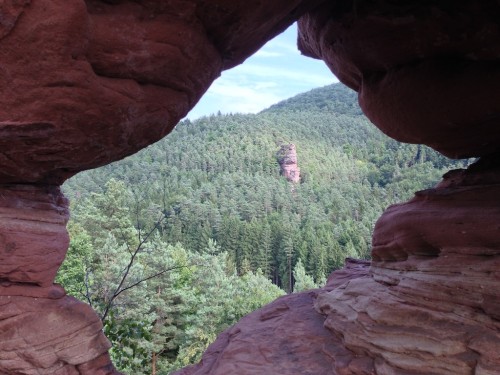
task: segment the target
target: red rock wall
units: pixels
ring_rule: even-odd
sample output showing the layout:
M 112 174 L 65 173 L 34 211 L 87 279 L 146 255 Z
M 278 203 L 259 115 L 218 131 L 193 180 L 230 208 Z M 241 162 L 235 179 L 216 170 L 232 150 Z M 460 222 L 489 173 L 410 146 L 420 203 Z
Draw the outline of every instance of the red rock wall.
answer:
M 391 137 L 403 142 L 426 144 L 452 158 L 479 156 L 499 151 L 500 134 L 497 130 L 500 108 L 498 89 L 500 82 L 500 30 L 499 25 L 500 13 L 498 2 L 490 0 L 481 1 L 467 0 L 457 2 L 439 1 L 402 3 L 377 1 L 329 2 L 300 19 L 299 46 L 306 55 L 322 58 L 342 82 L 359 92 L 359 101 L 364 112 L 374 124 Z
M 0 97 L 0 182 L 15 183 L 42 183 L 59 184 L 78 171 L 97 167 L 131 154 L 165 136 L 192 107 L 223 69 L 239 64 L 272 37 L 280 32 L 319 1 L 277 0 L 272 2 L 211 0 L 207 1 L 119 1 L 77 0 L 29 1 L 7 0 L 2 2 L 0 10 L 6 16 L 0 18 L 0 86 L 2 90 Z
M 0 2 L 0 306 L 0 374 L 116 374 L 107 354 L 109 343 L 102 333 L 100 320 L 88 306 L 65 295 L 63 288 L 52 283 L 68 249 L 68 237 L 65 226 L 69 216 L 67 204 L 58 187 L 66 179 L 79 171 L 100 166 L 133 153 L 165 136 L 194 105 L 222 70 L 238 64 L 320 1 L 278 0 L 273 2 L 212 0 L 206 1 L 161 1 L 5 0 Z
M 107 354 L 110 344 L 102 332 L 102 325 L 100 320 L 92 309 L 86 304 L 66 295 L 64 289 L 60 285 L 54 284 L 56 273 L 65 256 L 69 241 L 66 225 L 69 217 L 68 203 L 57 186 L 13 185 L 3 185 L 0 189 L 0 374 L 96 374 L 97 369 L 104 366 L 108 369 L 101 374 L 111 374 L 115 373 Z M 80 364 L 89 371 L 79 370 Z
M 345 269 L 333 273 L 325 287 L 319 290 L 303 292 L 282 297 L 243 318 L 234 326 L 219 335 L 216 341 L 208 348 L 199 364 L 185 368 L 171 375 L 217 375 L 236 374 L 240 375 L 261 374 L 316 375 L 334 373 L 336 364 L 352 357 L 351 353 L 345 348 L 340 337 L 333 335 L 324 328 L 325 317 L 314 309 L 314 303 L 319 294 L 328 292 L 353 279 L 363 279 L 368 277 L 369 262 L 347 260 Z M 358 363 L 360 369 L 364 369 L 363 358 Z
M 448 174 L 438 188 L 419 192 L 411 201 L 390 207 L 376 223 L 373 240 L 371 278 L 353 281 L 344 289 L 322 294 L 316 301 L 316 309 L 328 317 L 324 325 L 336 335 L 343 337 L 344 344 L 355 356 L 363 355 L 370 359 L 374 373 L 380 374 L 497 374 L 500 363 L 500 262 L 500 237 L 499 233 L 500 207 L 500 165 L 488 170 L 458 171 Z
M 30 374 L 116 374 L 107 354 L 109 343 L 102 334 L 99 318 L 86 305 L 64 295 L 64 290 L 52 282 L 67 249 L 67 202 L 56 187 L 73 174 L 120 159 L 163 137 L 192 107 L 222 70 L 238 64 L 300 16 L 299 46 L 306 55 L 322 58 L 342 82 L 357 90 L 362 108 L 377 127 L 398 140 L 426 144 L 451 157 L 482 156 L 480 163 L 466 171 L 452 172 L 437 188 L 418 193 L 412 201 L 388 208 L 375 227 L 372 266 L 350 262 L 345 270 L 335 273 L 328 286 L 316 292 L 288 296 L 249 316 L 219 338 L 199 365 L 183 370 L 185 374 L 232 373 L 249 374 L 282 372 L 292 374 L 497 374 L 500 367 L 499 244 L 500 136 L 497 125 L 500 119 L 500 6 L 496 0 L 432 1 L 420 2 L 289 0 L 263 1 L 193 0 L 133 1 L 63 0 L 5 0 L 0 3 L 0 307 L 0 373 L 8 375 Z
M 487 1 L 393 3 L 360 1 L 355 3 L 330 3 L 302 18 L 300 22 L 300 45 L 304 53 L 324 59 L 341 80 L 358 91 L 360 104 L 367 115 L 382 131 L 401 141 L 426 144 L 451 157 L 481 157 L 480 161 L 465 171 L 450 172 L 436 188 L 416 193 L 415 199 L 390 207 L 377 222 L 373 236 L 372 264 L 369 278 L 354 280 L 330 292 L 320 294 L 315 302 L 316 310 L 326 316 L 325 327 L 342 340 L 351 357 L 346 361 L 335 364 L 335 372 L 341 374 L 496 374 L 500 368 L 500 276 L 500 233 L 498 224 L 500 217 L 500 133 L 496 127 L 500 118 L 500 28 L 499 22 L 500 8 L 497 2 Z M 362 371 L 357 364 L 362 357 L 366 366 Z

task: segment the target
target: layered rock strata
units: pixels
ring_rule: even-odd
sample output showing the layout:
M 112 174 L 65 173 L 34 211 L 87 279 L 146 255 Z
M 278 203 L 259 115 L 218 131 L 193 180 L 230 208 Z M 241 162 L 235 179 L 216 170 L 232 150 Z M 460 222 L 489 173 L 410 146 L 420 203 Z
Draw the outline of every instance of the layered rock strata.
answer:
M 364 112 L 385 133 L 401 141 L 426 144 L 451 157 L 481 157 L 480 161 L 466 171 L 451 171 L 436 188 L 420 192 L 410 202 L 390 207 L 378 221 L 374 231 L 370 278 L 352 281 L 344 287 L 318 296 L 315 307 L 326 316 L 325 327 L 342 340 L 354 359 L 364 357 L 370 365 L 363 373 L 349 366 L 335 366 L 335 372 L 345 374 L 496 374 L 500 366 L 499 284 L 500 250 L 499 210 L 500 174 L 498 154 L 500 147 L 498 127 L 500 108 L 497 98 L 500 86 L 500 8 L 495 1 L 428 2 L 389 3 L 382 0 L 325 4 L 301 19 L 299 45 L 306 54 L 322 58 L 342 81 L 359 92 L 359 101 Z
M 380 219 L 374 232 L 372 265 L 368 274 L 352 279 L 347 271 L 339 275 L 347 282 L 315 292 L 286 297 L 244 319 L 239 327 L 228 331 L 209 349 L 201 365 L 184 370 L 188 373 L 274 373 L 277 368 L 286 373 L 391 374 L 495 374 L 499 367 L 499 249 L 498 213 L 500 132 L 496 129 L 500 116 L 498 89 L 500 85 L 500 7 L 496 0 L 389 2 L 384 0 L 331 2 L 319 0 L 233 1 L 221 0 L 187 1 L 5 0 L 0 6 L 0 374 L 114 374 L 107 352 L 109 344 L 102 334 L 99 319 L 85 305 L 65 296 L 63 289 L 52 282 L 67 249 L 67 203 L 56 187 L 73 174 L 120 159 L 165 136 L 191 108 L 222 70 L 237 65 L 300 16 L 299 46 L 306 55 L 322 58 L 341 81 L 358 91 L 362 109 L 379 128 L 398 140 L 426 144 L 451 157 L 481 156 L 483 161 L 466 171 L 452 172 L 438 188 L 418 193 L 411 202 L 391 207 Z
M 99 367 L 102 374 L 116 374 L 107 354 L 110 344 L 102 332 L 101 320 L 89 306 L 66 295 L 62 287 L 54 283 L 57 271 L 65 256 L 70 241 L 65 227 L 69 217 L 68 203 L 57 186 L 13 185 L 3 185 L 0 189 L 0 374 L 96 374 Z M 80 365 L 90 370 L 79 370 Z
M 53 284 L 57 271 L 65 256 L 70 241 L 65 227 L 69 217 L 68 201 L 64 197 L 59 188 L 54 186 L 12 185 L 4 185 L 0 190 L 0 280 L 4 286 L 8 284 L 15 286 L 24 284 L 46 288 L 50 288 Z
M 435 188 L 419 192 L 412 201 L 390 207 L 377 222 L 373 238 L 373 259 L 370 271 L 372 277 L 353 281 L 344 288 L 320 295 L 315 303 L 318 311 L 327 316 L 325 326 L 336 336 L 342 337 L 346 348 L 352 352 L 354 357 L 362 355 L 371 361 L 372 371 L 377 374 L 447 374 L 451 375 L 482 374 L 497 374 L 500 367 L 500 246 L 500 164 L 485 169 L 479 164 L 466 171 L 454 171 L 447 174 L 441 184 Z
M 324 329 L 324 317 L 314 309 L 314 302 L 319 294 L 330 291 L 351 280 L 368 278 L 369 262 L 347 260 L 345 269 L 332 273 L 325 288 L 285 296 L 246 316 L 235 325 L 219 335 L 216 341 L 208 348 L 199 364 L 185 368 L 171 375 L 217 375 L 236 374 L 240 375 L 263 374 L 311 375 L 331 374 L 337 362 L 342 362 L 344 358 L 351 359 L 352 353 L 346 350 L 341 339 Z M 355 363 L 358 369 L 365 369 L 365 358 Z
M 98 374 L 107 375 L 118 375 L 113 366 L 107 353 L 111 345 L 102 332 L 102 325 L 100 320 L 93 310 L 87 305 L 69 296 L 51 295 L 34 298 L 26 292 L 27 296 L 10 296 L 0 295 L 0 374 L 75 375 L 79 374 L 94 375 Z
M 98 317 L 84 304 L 66 296 L 63 287 L 54 284 L 54 278 L 67 250 L 68 236 L 65 227 L 68 217 L 67 202 L 57 188 L 64 180 L 82 170 L 97 167 L 131 154 L 165 136 L 194 105 L 222 70 L 237 65 L 320 1 L 280 0 L 271 2 L 210 0 L 206 1 L 159 1 L 7 0 L 0 3 L 0 374 L 116 374 L 107 353 L 110 344 L 103 335 Z

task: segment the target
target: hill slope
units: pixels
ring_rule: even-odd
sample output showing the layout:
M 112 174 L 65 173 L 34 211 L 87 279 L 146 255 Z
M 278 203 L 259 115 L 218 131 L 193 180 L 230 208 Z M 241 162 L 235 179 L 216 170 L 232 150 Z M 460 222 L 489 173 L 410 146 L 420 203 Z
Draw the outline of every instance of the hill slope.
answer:
M 291 288 L 293 267 L 300 257 L 307 271 L 316 280 L 322 279 L 333 269 L 341 266 L 346 256 L 367 258 L 369 254 L 370 236 L 375 221 L 387 205 L 410 198 L 414 191 L 426 188 L 437 182 L 444 171 L 463 165 L 461 161 L 453 162 L 422 146 L 400 144 L 384 136 L 362 115 L 353 92 L 339 84 L 313 90 L 277 104 L 256 115 L 222 115 L 205 117 L 193 122 L 187 120 L 180 123 L 168 137 L 133 156 L 113 164 L 77 175 L 65 184 L 64 189 L 73 202 L 73 221 L 79 222 L 81 214 L 79 207 L 91 193 L 105 193 L 110 179 L 123 181 L 131 197 L 127 207 L 142 207 L 145 214 L 140 217 L 130 211 L 133 221 L 139 226 L 155 217 L 154 213 L 163 212 L 168 217 L 161 227 L 162 240 L 174 244 L 179 242 L 188 249 L 201 252 L 212 238 L 229 256 L 229 262 L 241 274 L 259 269 L 275 283 L 287 289 Z M 276 155 L 282 144 L 295 143 L 302 177 L 300 184 L 293 185 L 281 177 Z
M 424 147 L 398 144 L 384 136 L 361 115 L 353 93 L 340 85 L 332 85 L 296 96 L 255 115 L 210 116 L 193 122 L 184 121 L 165 139 L 135 155 L 119 162 L 77 175 L 65 184 L 64 189 L 72 204 L 72 218 L 68 226 L 71 237 L 70 250 L 57 278 L 69 293 L 88 302 L 101 316 L 106 334 L 114 346 L 110 353 L 114 362 L 123 373 L 149 374 L 154 366 L 162 373 L 167 373 L 200 359 L 201 354 L 219 333 L 250 312 L 277 298 L 285 290 L 305 290 L 320 284 L 332 269 L 340 267 L 346 256 L 368 258 L 371 232 L 375 221 L 388 204 L 409 198 L 415 191 L 434 184 L 447 169 L 459 166 L 464 162 L 451 162 Z M 294 143 L 301 175 L 299 183 L 293 184 L 281 175 L 278 161 L 287 159 L 280 150 L 291 150 Z

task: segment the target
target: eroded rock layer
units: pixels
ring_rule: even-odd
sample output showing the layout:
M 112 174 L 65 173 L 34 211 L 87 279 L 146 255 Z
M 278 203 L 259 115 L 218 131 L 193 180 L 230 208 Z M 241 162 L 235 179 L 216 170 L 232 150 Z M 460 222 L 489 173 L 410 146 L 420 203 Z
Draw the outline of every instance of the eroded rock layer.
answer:
M 390 207 L 377 222 L 373 238 L 373 258 L 370 273 L 373 277 L 351 281 L 345 288 L 321 294 L 316 301 L 317 310 L 328 316 L 325 325 L 335 336 L 341 336 L 346 347 L 353 352 L 371 359 L 376 374 L 447 374 L 452 375 L 481 374 L 496 375 L 500 366 L 500 227 L 500 165 L 492 166 L 484 161 L 466 171 L 453 171 L 446 175 L 442 183 L 437 188 L 418 192 L 412 201 Z
M 23 296 L 0 296 L 0 374 L 81 375 L 117 375 L 107 353 L 111 345 L 102 332 L 102 325 L 100 320 L 92 309 L 87 305 L 69 296 L 58 298 L 35 298 Z
M 111 344 L 103 334 L 101 321 L 96 314 L 88 305 L 68 296 L 60 285 L 54 284 L 56 273 L 65 256 L 69 241 L 66 225 L 69 217 L 68 202 L 57 186 L 13 185 L 2 185 L 0 189 L 0 374 L 56 374 L 60 375 L 81 374 L 98 374 L 98 368 L 102 375 L 116 374 L 107 352 Z
M 64 228 L 68 218 L 67 203 L 56 186 L 75 173 L 120 159 L 163 137 L 188 112 L 222 70 L 236 65 L 301 16 L 299 46 L 306 55 L 322 58 L 344 83 L 357 90 L 363 110 L 378 127 L 397 140 L 426 144 L 451 157 L 483 156 L 482 160 L 467 171 L 451 172 L 437 188 L 418 193 L 412 201 L 389 208 L 376 225 L 373 243 L 373 263 L 368 274 L 366 264 L 352 262 L 320 291 L 288 296 L 247 317 L 225 333 L 211 347 L 200 364 L 181 371 L 185 374 L 263 374 L 281 372 L 291 374 L 497 374 L 500 367 L 499 291 L 500 208 L 500 133 L 497 126 L 500 120 L 500 6 L 496 0 L 432 1 L 406 2 L 374 0 L 330 2 L 321 0 L 232 1 L 224 0 L 99 1 L 95 0 L 4 0 L 0 4 L 0 374 L 114 374 L 107 351 L 109 344 L 103 336 L 98 317 L 85 305 L 67 296 L 53 281 L 69 242 Z
M 326 286 L 322 289 L 285 296 L 241 319 L 237 324 L 218 336 L 217 340 L 208 348 L 199 364 L 178 371 L 171 375 L 219 375 L 234 374 L 243 375 L 266 374 L 309 375 L 331 374 L 337 363 L 344 363 L 344 358 L 351 362 L 351 368 L 366 369 L 366 359 L 353 360 L 353 353 L 345 348 L 340 338 L 333 335 L 324 328 L 324 316 L 315 311 L 314 302 L 318 294 L 327 292 L 342 285 L 352 279 L 363 279 L 368 277 L 368 262 L 348 260 L 345 269 L 332 273 Z
M 66 224 L 69 218 L 68 202 L 57 187 L 53 186 L 8 185 L 10 186 L 0 186 L 0 281 L 4 286 L 8 283 L 17 284 L 27 284 L 35 286 L 48 287 L 52 286 L 58 269 L 64 258 L 69 244 L 69 237 L 66 230 Z

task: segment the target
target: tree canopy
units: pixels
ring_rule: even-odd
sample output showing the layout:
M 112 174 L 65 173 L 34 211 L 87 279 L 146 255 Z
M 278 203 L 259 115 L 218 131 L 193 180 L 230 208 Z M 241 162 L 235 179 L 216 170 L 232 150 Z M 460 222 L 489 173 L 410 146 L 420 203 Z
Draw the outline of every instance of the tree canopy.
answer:
M 432 187 L 447 170 L 467 166 L 468 160 L 452 161 L 421 145 L 401 144 L 383 135 L 361 113 L 354 92 L 338 84 L 310 91 L 275 105 L 258 114 L 211 115 L 195 121 L 183 120 L 165 139 L 124 160 L 77 175 L 64 185 L 65 194 L 71 198 L 72 217 L 69 227 L 71 238 L 70 250 L 58 278 L 70 293 L 90 303 L 104 317 L 107 333 L 116 344 L 113 354 L 120 368 L 140 374 L 139 368 L 154 367 L 161 374 L 196 360 L 215 335 L 245 314 L 284 293 L 311 288 L 323 282 L 331 271 L 342 266 L 346 257 L 369 258 L 371 235 L 375 221 L 387 206 L 410 198 L 415 191 Z M 299 184 L 290 183 L 280 175 L 277 153 L 282 144 L 295 143 L 302 178 Z

